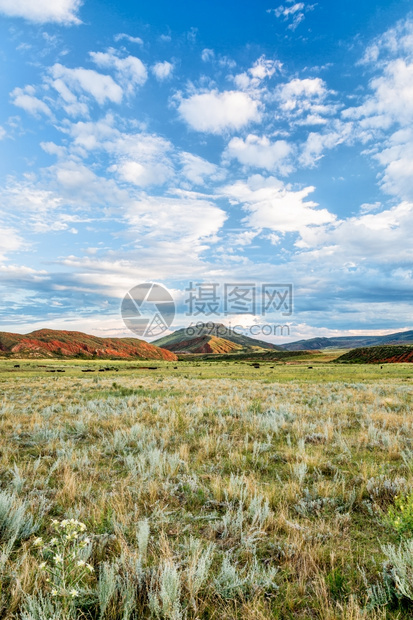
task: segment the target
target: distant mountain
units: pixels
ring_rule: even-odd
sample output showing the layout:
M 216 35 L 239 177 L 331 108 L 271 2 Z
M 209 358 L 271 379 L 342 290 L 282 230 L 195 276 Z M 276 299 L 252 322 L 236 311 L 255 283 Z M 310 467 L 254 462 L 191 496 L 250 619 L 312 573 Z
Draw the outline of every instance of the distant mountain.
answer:
M 378 364 L 389 363 L 413 362 L 413 346 L 401 345 L 385 345 L 381 346 L 377 346 L 353 349 L 336 359 L 334 362 L 345 363 L 374 363 Z
M 291 351 L 310 350 L 314 350 L 330 348 L 337 348 L 350 349 L 364 347 L 386 345 L 409 344 L 413 344 L 413 330 L 409 331 L 399 332 L 383 336 L 365 336 L 322 338 L 313 338 L 280 345 L 282 349 Z
M 0 332 L 0 356 L 23 357 L 62 357 L 73 358 L 73 357 L 117 359 L 141 359 L 176 360 L 177 356 L 172 352 L 136 338 L 101 338 L 79 332 L 45 329 L 41 329 L 25 335 L 4 332 Z
M 222 324 L 217 324 L 209 323 L 202 325 L 180 329 L 167 336 L 157 339 L 152 343 L 169 350 L 181 353 L 221 353 L 240 352 L 243 350 L 281 350 L 280 346 L 234 332 L 233 329 L 227 327 Z

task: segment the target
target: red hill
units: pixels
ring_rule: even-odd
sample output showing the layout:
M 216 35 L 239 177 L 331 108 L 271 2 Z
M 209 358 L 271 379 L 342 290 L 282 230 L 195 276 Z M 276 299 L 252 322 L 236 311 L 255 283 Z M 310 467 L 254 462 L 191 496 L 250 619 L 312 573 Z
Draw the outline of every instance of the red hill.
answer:
M 139 358 L 143 359 L 176 360 L 176 355 L 172 352 L 136 338 L 101 338 L 79 332 L 47 329 L 41 329 L 24 335 L 5 332 L 0 332 L 0 355 L 16 357 L 66 357 L 107 358 L 130 359 Z

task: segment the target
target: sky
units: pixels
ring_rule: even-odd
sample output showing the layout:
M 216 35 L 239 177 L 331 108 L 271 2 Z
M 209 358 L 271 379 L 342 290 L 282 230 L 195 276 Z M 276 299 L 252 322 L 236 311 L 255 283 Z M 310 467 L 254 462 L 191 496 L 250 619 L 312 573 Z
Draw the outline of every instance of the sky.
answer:
M 147 282 L 163 284 L 172 294 L 177 312 L 172 329 L 203 320 L 250 326 L 287 326 L 282 335 L 275 328 L 268 339 L 277 342 L 319 336 L 387 333 L 413 328 L 412 304 L 413 216 L 413 15 L 410 0 L 347 0 L 341 3 L 258 0 L 135 1 L 119 0 L 0 0 L 0 330 L 23 333 L 44 327 L 79 330 L 103 336 L 131 336 L 120 315 L 121 300 L 132 287 Z M 262 306 L 226 306 L 229 288 L 254 291 L 258 301 L 266 285 L 291 287 L 293 304 L 287 314 L 275 305 L 264 314 Z M 198 305 L 196 314 L 188 308 L 191 295 L 205 298 L 214 291 L 214 304 Z

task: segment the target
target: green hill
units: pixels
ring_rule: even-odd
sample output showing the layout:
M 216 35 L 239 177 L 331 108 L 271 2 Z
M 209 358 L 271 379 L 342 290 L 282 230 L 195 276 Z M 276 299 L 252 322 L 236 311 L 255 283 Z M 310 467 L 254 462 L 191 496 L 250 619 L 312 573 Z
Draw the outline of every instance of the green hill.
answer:
M 399 345 L 389 345 L 387 346 L 380 346 L 359 348 L 349 351 L 335 360 L 333 361 L 340 363 L 377 363 L 375 364 L 392 363 L 413 362 L 413 346 Z

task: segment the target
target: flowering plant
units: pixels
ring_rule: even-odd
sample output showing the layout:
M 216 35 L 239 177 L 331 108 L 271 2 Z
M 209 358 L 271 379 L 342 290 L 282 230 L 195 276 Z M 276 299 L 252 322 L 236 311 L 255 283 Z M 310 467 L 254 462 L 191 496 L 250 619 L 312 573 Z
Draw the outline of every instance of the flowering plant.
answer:
M 88 581 L 94 570 L 93 566 L 86 561 L 90 553 L 90 540 L 87 536 L 85 524 L 75 519 L 66 519 L 62 521 L 52 520 L 52 526 L 56 534 L 49 542 L 45 542 L 41 537 L 37 537 L 32 544 L 38 549 L 43 559 L 39 568 L 47 574 L 46 582 L 50 585 L 51 595 L 59 600 L 63 609 L 68 609 L 74 606 L 75 600 L 84 592 Z
M 406 495 L 399 495 L 395 497 L 394 505 L 389 508 L 387 515 L 387 520 L 390 525 L 393 526 L 400 536 L 411 536 L 413 532 L 413 491 Z

